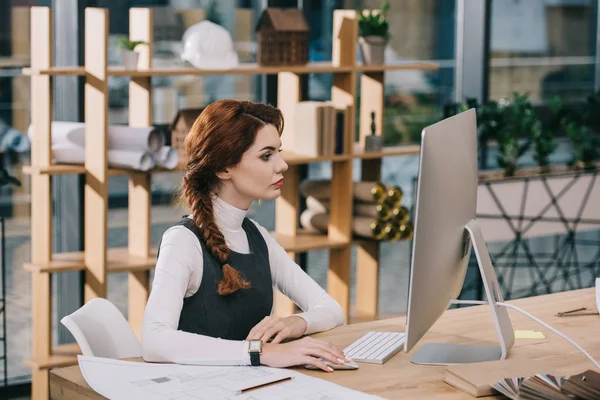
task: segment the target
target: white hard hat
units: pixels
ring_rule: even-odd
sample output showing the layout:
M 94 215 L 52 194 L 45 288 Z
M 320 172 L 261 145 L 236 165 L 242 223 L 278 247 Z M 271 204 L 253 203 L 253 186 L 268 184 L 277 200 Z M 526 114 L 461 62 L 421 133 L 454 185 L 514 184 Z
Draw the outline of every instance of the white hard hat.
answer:
M 181 58 L 197 68 L 206 69 L 230 69 L 235 68 L 238 64 L 238 58 L 233 46 L 233 42 L 229 33 L 225 28 L 212 22 L 205 20 L 190 27 L 185 31 L 182 39 L 183 43 L 183 51 Z

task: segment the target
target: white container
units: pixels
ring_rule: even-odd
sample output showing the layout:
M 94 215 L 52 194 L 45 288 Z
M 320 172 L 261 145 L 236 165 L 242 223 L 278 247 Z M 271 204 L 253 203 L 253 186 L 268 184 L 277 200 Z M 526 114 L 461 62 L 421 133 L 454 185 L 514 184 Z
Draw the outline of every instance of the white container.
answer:
M 384 53 L 387 41 L 384 37 L 373 35 L 369 36 L 361 37 L 360 36 L 358 40 L 360 47 L 362 58 L 365 65 L 384 65 Z
M 135 51 L 127 50 L 123 50 L 122 53 L 124 68 L 128 70 L 133 70 L 137 69 L 139 57 L 139 53 Z

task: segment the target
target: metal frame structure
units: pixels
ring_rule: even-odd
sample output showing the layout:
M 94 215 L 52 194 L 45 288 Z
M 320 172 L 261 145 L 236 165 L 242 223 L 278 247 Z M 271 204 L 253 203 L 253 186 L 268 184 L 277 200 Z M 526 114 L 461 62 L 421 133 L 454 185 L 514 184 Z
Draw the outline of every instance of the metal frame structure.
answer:
M 593 286 L 595 277 L 600 275 L 600 236 L 597 240 L 580 237 L 596 230 L 600 230 L 600 219 L 582 217 L 584 211 L 590 203 L 590 195 L 600 182 L 600 171 L 566 173 L 561 176 L 570 177 L 569 183 L 556 193 L 551 189 L 549 182 L 551 178 L 543 175 L 523 178 L 524 188 L 520 200 L 520 212 L 516 215 L 511 215 L 493 187 L 493 182 L 482 182 L 493 200 L 498 213 L 490 214 L 477 214 L 478 219 L 494 219 L 504 221 L 513 233 L 513 238 L 505 243 L 500 250 L 490 252 L 504 297 L 510 299 L 532 296 L 560 291 L 579 289 Z M 549 222 L 563 224 L 564 233 L 555 235 L 551 251 L 533 251 L 531 241 L 536 239 L 526 235 L 537 224 Z M 576 208 L 576 217 L 568 217 L 559 200 L 584 176 L 591 177 L 586 185 L 585 193 Z M 534 181 L 541 181 L 548 199 L 535 215 L 527 215 L 525 210 L 528 199 L 533 195 L 529 184 Z M 463 293 L 475 293 L 476 298 L 481 299 L 484 294 L 476 271 L 466 284 Z M 517 287 L 516 274 L 518 268 L 527 268 L 532 284 L 525 287 Z M 596 255 L 590 260 L 582 260 L 581 253 L 583 248 L 589 249 L 588 245 L 596 248 Z M 469 268 L 475 271 L 477 265 L 471 261 Z M 554 211 L 558 216 L 547 216 L 548 211 Z M 586 224 L 586 233 L 579 229 L 582 224 Z M 591 281 L 583 281 L 586 275 L 591 277 Z

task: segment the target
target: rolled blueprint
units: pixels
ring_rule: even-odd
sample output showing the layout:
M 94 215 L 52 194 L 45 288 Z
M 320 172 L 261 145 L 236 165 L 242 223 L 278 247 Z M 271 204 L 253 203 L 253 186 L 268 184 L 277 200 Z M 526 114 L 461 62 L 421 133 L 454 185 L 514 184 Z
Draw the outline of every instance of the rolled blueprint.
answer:
M 312 196 L 308 196 L 306 199 L 306 207 L 316 213 L 327 213 L 329 210 L 329 203 L 330 205 L 329 199 L 320 200 Z
M 166 144 L 166 133 L 163 131 L 154 127 L 132 127 L 121 125 L 109 125 L 108 130 L 108 150 L 144 151 L 157 152 Z M 53 121 L 51 125 L 52 135 L 52 145 L 66 145 L 73 144 L 81 147 L 85 147 L 85 123 L 79 122 L 57 121 Z M 28 135 L 31 140 L 34 136 L 33 127 L 31 124 L 28 130 Z
M 117 168 L 125 168 L 143 171 L 147 171 L 155 166 L 155 160 L 149 152 L 121 150 L 108 150 L 108 163 L 110 167 Z M 83 164 L 85 161 L 85 148 L 73 145 L 52 145 L 52 152 L 53 158 L 55 163 L 78 164 Z
M 354 201 L 353 206 L 353 215 L 358 216 L 370 217 L 381 222 L 388 222 L 393 219 L 396 222 L 403 223 L 407 221 L 409 215 L 406 207 L 399 205 L 392 207 L 387 201 L 380 204 L 374 203 L 366 203 Z M 330 209 L 330 203 L 329 199 L 318 199 L 312 196 L 308 196 L 306 199 L 306 207 L 315 213 L 328 213 Z
M 300 218 L 300 222 L 302 226 L 305 230 L 309 232 L 320 233 L 326 233 L 328 229 L 329 217 L 327 213 L 320 212 L 316 212 L 310 209 L 306 209 L 301 213 Z
M 378 182 L 364 181 L 353 183 L 353 195 L 354 199 L 362 202 L 373 203 L 382 203 L 387 197 L 385 186 Z M 311 196 L 319 200 L 331 199 L 331 180 L 305 180 L 300 185 L 300 193 L 306 197 Z
M 352 221 L 352 230 L 355 235 L 367 238 L 381 240 L 398 240 L 395 234 L 399 228 L 398 224 L 392 223 L 385 223 L 381 221 L 377 221 L 370 217 L 359 216 L 355 216 Z M 300 214 L 300 223 L 305 230 L 311 232 L 328 233 L 329 216 L 327 213 L 315 212 L 309 209 L 307 209 Z
M 164 146 L 157 152 L 153 153 L 153 156 L 156 161 L 156 165 L 163 168 L 168 169 L 173 169 L 177 167 L 179 163 L 179 153 L 173 148 L 169 146 Z

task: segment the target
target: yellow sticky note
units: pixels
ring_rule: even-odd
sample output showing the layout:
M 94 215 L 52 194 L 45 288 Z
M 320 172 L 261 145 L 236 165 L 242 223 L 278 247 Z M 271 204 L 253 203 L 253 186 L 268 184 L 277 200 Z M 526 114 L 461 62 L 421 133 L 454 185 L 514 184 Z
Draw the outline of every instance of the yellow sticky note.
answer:
M 544 339 L 545 337 L 542 332 L 539 332 L 531 330 L 515 330 L 515 338 L 518 339 Z

